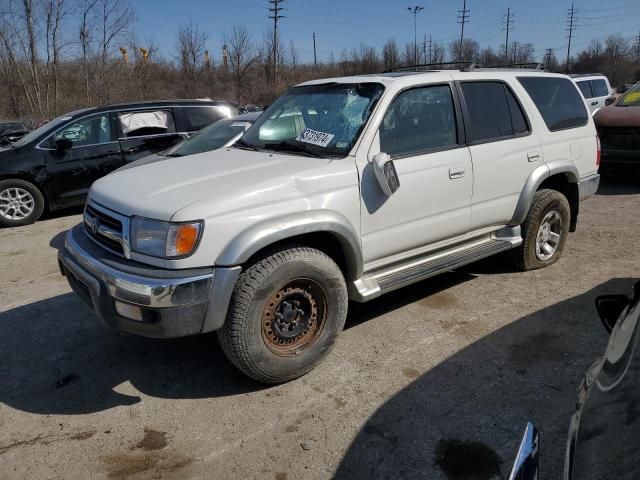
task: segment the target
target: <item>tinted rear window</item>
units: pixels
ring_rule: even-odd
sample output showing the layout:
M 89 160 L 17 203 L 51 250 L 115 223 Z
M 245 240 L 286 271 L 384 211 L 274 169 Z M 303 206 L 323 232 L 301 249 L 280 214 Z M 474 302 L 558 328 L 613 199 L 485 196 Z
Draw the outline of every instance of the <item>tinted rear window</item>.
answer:
M 609 94 L 609 90 L 605 81 L 605 80 L 601 79 L 603 80 L 592 80 L 591 83 L 592 88 L 594 96 L 597 97 L 601 97 L 608 96 Z
M 185 107 L 182 109 L 186 124 L 187 131 L 197 131 L 219 120 L 227 117 L 236 113 L 237 112 L 226 111 L 223 109 L 213 106 L 204 106 L 202 107 Z
M 568 79 L 559 77 L 520 77 L 518 79 L 534 102 L 550 131 L 555 131 L 583 126 L 588 123 L 588 116 L 584 102 L 577 90 L 574 83 Z

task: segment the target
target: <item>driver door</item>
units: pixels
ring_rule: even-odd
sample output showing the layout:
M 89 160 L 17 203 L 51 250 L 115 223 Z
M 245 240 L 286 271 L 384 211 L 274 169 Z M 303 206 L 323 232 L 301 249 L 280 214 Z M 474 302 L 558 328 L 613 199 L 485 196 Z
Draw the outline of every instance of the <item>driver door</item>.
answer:
M 470 153 L 463 140 L 460 111 L 456 104 L 450 84 L 414 88 L 401 92 L 388 107 L 367 158 L 359 161 L 362 198 L 362 239 L 366 268 L 373 268 L 389 261 L 394 256 L 415 250 L 418 254 L 425 246 L 468 232 L 470 227 L 473 175 Z M 394 161 L 400 186 L 394 194 L 386 197 L 378 184 L 369 159 L 379 152 L 387 153 Z
M 117 138 L 111 113 L 106 112 L 81 119 L 66 125 L 51 136 L 41 146 L 45 151 L 45 163 L 49 185 L 55 199 L 55 203 L 61 206 L 79 205 L 83 203 L 93 182 L 103 176 L 123 165 L 123 160 Z M 60 143 L 67 143 L 67 148 L 59 148 Z

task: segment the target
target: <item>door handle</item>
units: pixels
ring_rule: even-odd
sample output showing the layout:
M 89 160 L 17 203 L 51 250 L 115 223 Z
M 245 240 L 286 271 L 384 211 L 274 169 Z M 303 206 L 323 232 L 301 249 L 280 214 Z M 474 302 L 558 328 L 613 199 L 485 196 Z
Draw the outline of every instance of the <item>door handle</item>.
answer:
M 529 162 L 534 162 L 540 159 L 540 153 L 538 152 L 528 152 L 527 157 Z
M 123 153 L 135 153 L 136 151 L 136 149 L 132 147 L 132 148 L 127 149 L 123 150 Z
M 598 105 L 598 101 L 595 101 L 591 102 L 591 105 L 594 106 Z
M 458 179 L 464 177 L 466 171 L 462 168 L 457 168 L 453 167 L 449 169 L 449 178 L 453 180 L 454 179 Z

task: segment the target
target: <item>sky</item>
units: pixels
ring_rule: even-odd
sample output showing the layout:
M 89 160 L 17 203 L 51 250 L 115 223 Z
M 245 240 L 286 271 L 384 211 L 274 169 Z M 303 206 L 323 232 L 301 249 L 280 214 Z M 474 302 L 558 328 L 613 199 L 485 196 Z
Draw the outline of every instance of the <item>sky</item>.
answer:
M 388 39 L 395 38 L 401 48 L 405 43 L 414 41 L 413 15 L 407 9 L 418 5 L 425 8 L 417 16 L 417 33 L 419 42 L 430 35 L 434 41 L 448 43 L 460 37 L 460 26 L 457 22 L 457 10 L 462 9 L 463 0 L 416 0 L 406 1 L 386 0 L 286 0 L 283 4 L 285 18 L 278 23 L 282 40 L 287 47 L 293 42 L 301 62 L 313 62 L 313 31 L 316 35 L 318 61 L 327 61 L 333 51 L 337 61 L 342 50 L 357 47 L 362 43 L 380 49 Z M 152 42 L 158 43 L 162 56 L 174 57 L 175 34 L 179 26 L 192 22 L 208 35 L 207 45 L 215 60 L 219 61 L 225 31 L 229 32 L 233 26 L 246 26 L 255 40 L 261 40 L 273 22 L 268 19 L 268 0 L 131 0 L 136 12 L 135 32 L 140 43 Z M 546 48 L 553 48 L 560 59 L 565 58 L 567 46 L 566 29 L 567 14 L 572 2 L 567 0 L 467 0 L 467 7 L 470 11 L 469 23 L 465 27 L 465 38 L 473 38 L 483 46 L 499 47 L 505 40 L 503 21 L 508 7 L 514 12 L 514 20 L 510 41 L 534 44 L 536 58 L 541 61 Z M 586 47 L 593 38 L 603 38 L 612 33 L 618 33 L 630 37 L 640 35 L 640 0 L 575 0 L 577 26 L 571 52 L 576 52 Z

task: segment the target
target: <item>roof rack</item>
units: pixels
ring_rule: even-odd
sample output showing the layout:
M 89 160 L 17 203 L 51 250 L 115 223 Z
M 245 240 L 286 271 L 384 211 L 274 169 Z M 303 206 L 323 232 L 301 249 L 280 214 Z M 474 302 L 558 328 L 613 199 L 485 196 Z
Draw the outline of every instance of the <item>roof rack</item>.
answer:
M 569 77 L 576 78 L 586 77 L 593 76 L 604 76 L 604 74 L 602 73 L 579 73 L 577 74 L 570 74 Z
M 448 62 L 432 63 L 408 65 L 386 69 L 381 73 L 389 73 L 403 71 L 413 71 L 417 72 L 435 70 L 429 67 L 447 67 L 456 65 L 459 66 L 463 66 L 463 70 L 469 69 L 478 68 L 479 64 L 473 62 L 467 61 L 460 62 Z
M 496 68 L 507 68 L 522 69 L 545 70 L 546 68 L 545 64 L 541 63 L 533 62 L 526 63 L 514 63 L 508 64 L 492 65 L 483 68 L 488 68 L 492 69 Z

